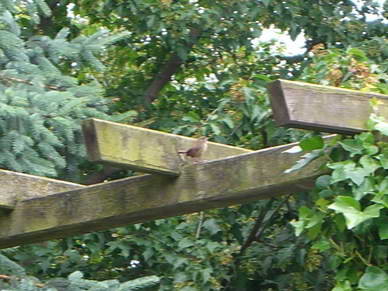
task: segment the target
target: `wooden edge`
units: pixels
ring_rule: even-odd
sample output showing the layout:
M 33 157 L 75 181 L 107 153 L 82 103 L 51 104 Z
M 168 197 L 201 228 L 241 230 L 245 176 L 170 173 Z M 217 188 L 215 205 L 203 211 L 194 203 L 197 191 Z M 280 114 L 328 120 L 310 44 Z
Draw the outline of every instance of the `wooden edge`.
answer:
M 287 174 L 283 171 L 293 166 L 303 153 L 294 153 L 287 151 L 298 144 L 293 144 L 281 146 L 183 167 L 180 177 L 169 177 L 158 175 L 144 175 L 111 182 L 94 185 L 83 188 L 42 197 L 18 201 L 14 210 L 11 214 L 0 219 L 0 248 L 8 247 L 63 237 L 137 223 L 155 219 L 168 217 L 257 200 L 298 191 L 301 184 L 309 187 L 314 178 L 324 172 L 321 168 L 322 160 L 316 160 L 301 170 Z
M 279 126 L 283 126 L 290 125 L 290 118 L 288 110 L 283 93 L 281 80 L 275 80 L 267 85 L 267 89 L 269 93 L 270 98 L 270 102 L 273 112 L 274 118 L 277 123 Z
M 373 99 L 378 100 L 374 109 L 377 115 L 388 117 L 388 95 L 378 94 L 380 93 L 363 92 L 354 90 L 286 80 L 276 80 L 268 85 L 268 90 L 275 121 L 281 126 L 321 131 L 334 133 L 353 134 L 366 130 L 366 123 L 373 110 L 369 100 Z
M 154 130 L 95 119 L 91 119 L 83 122 L 83 129 L 89 160 L 97 162 L 101 162 L 113 165 L 119 167 L 123 167 L 146 173 L 153 173 L 171 176 L 178 176 L 180 173 L 180 169 L 185 163 L 177 152 L 189 149 L 192 145 L 195 139 Z M 202 158 L 205 160 L 211 160 L 244 153 L 251 152 L 250 150 L 240 148 L 216 143 L 209 142 L 208 149 Z
M 44 196 L 55 193 L 85 187 L 85 186 L 78 184 L 42 177 L 31 175 L 0 169 L 0 184 L 2 185 L 0 191 L 0 208 L 4 214 L 14 209 L 16 202 L 20 200 Z

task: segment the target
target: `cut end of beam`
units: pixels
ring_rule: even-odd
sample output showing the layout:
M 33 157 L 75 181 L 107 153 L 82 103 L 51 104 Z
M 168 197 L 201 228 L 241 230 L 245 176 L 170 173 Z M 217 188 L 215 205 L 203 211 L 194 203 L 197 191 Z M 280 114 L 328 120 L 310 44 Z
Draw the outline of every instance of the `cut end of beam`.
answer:
M 129 125 L 125 125 L 96 119 L 91 119 L 83 122 L 83 129 L 89 160 L 97 162 L 102 162 L 121 167 L 132 169 L 139 172 L 160 174 L 170 176 L 178 176 L 184 164 L 177 152 L 189 149 L 192 145 L 195 139 Z M 207 150 L 203 157 L 204 160 L 211 160 L 240 154 L 250 152 L 250 150 L 210 142 Z
M 373 98 L 380 100 L 376 110 L 378 115 L 388 117 L 388 96 L 382 94 L 366 92 L 299 82 L 282 80 L 278 80 L 268 84 L 268 89 L 275 120 L 281 126 L 322 131 L 323 132 L 350 134 L 358 133 L 367 129 L 366 124 L 372 111 L 370 100 Z
M 3 214 L 8 213 L 13 210 L 17 201 L 39 197 L 59 192 L 61 192 L 84 187 L 83 185 L 42 177 L 9 171 L 0 169 L 0 183 L 2 186 L 0 189 L 0 209 Z

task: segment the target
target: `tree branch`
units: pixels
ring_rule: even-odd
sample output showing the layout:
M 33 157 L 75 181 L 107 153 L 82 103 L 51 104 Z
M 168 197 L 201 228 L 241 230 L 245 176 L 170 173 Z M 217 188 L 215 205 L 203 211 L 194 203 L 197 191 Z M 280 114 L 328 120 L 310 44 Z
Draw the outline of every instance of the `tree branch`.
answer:
M 11 82 L 18 83 L 22 83 L 27 84 L 32 86 L 36 85 L 34 83 L 27 80 L 21 79 L 14 77 L 6 76 L 2 74 L 0 76 L 0 81 L 2 80 L 6 82 L 13 83 Z M 60 91 L 64 91 L 64 89 L 60 87 L 49 85 L 43 85 L 43 87 L 48 89 Z
M 273 197 L 263 208 L 256 220 L 255 224 L 252 229 L 248 237 L 241 247 L 238 257 L 239 259 L 244 252 L 252 243 L 252 242 L 256 241 L 256 235 L 260 228 L 265 217 L 272 205 L 275 200 Z
M 159 93 L 170 80 L 173 75 L 178 71 L 180 67 L 184 62 L 178 55 L 177 53 L 174 53 L 166 63 L 155 77 L 150 85 L 147 89 L 144 95 L 144 99 L 146 103 L 150 104 L 152 102 L 157 98 Z M 195 43 L 198 38 L 200 34 L 200 30 L 192 28 L 190 32 L 191 40 L 188 44 L 186 49 L 189 51 Z

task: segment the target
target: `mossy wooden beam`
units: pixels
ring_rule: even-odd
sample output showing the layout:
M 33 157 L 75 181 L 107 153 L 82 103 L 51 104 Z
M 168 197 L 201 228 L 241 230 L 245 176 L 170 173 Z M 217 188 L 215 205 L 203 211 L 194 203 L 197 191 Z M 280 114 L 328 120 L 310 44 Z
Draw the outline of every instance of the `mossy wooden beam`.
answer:
M 21 200 L 49 195 L 55 193 L 84 187 L 83 185 L 52 179 L 9 171 L 0 169 L 0 209 L 4 212 L 10 211 L 15 208 L 16 201 Z
M 83 129 L 89 160 L 98 162 L 102 162 L 127 168 L 146 173 L 156 173 L 174 176 L 178 176 L 180 172 L 180 168 L 182 161 L 176 152 L 189 149 L 195 139 L 129 125 L 125 125 L 96 119 L 90 119 L 83 122 Z M 203 157 L 204 160 L 212 160 L 249 152 L 252 152 L 246 149 L 210 142 L 207 150 Z
M 302 187 L 308 187 L 313 179 L 323 171 L 318 167 L 322 161 L 317 160 L 300 170 L 287 174 L 283 172 L 294 165 L 301 155 L 296 153 L 285 152 L 296 145 L 290 144 L 239 155 L 222 159 L 210 161 L 184 167 L 178 177 L 148 174 L 95 185 L 79 189 L 36 198 L 18 201 L 14 210 L 9 215 L 0 217 L 0 247 L 3 248 L 95 231 L 161 218 L 169 217 L 271 197 L 296 191 Z
M 282 80 L 278 80 L 269 84 L 268 88 L 275 119 L 279 125 L 283 126 L 315 130 L 327 132 L 351 134 L 360 132 L 366 129 L 366 123 L 372 111 L 370 103 L 372 98 L 378 99 L 377 114 L 388 118 L 388 95 L 377 94 L 326 86 L 317 85 L 306 83 Z

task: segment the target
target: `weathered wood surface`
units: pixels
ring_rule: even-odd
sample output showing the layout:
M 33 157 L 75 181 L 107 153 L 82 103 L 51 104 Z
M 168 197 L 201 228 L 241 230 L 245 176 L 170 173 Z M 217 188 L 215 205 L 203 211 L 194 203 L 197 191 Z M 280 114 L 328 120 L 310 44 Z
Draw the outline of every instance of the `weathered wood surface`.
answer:
M 179 177 L 171 177 L 163 175 L 146 175 L 90 186 L 80 189 L 17 202 L 15 209 L 8 215 L 0 217 L 0 248 L 9 247 L 100 230 L 167 217 L 256 200 L 297 191 L 299 186 L 304 187 L 323 171 L 317 169 L 321 161 L 317 160 L 301 170 L 286 175 L 284 171 L 293 166 L 302 154 L 284 152 L 296 144 L 292 144 L 262 150 L 218 160 L 209 161 L 195 165 L 190 165 L 183 168 Z
M 177 151 L 187 150 L 191 147 L 195 139 L 134 126 L 125 125 L 96 119 L 91 119 L 83 122 L 83 130 L 88 153 L 89 160 L 99 162 L 103 162 L 128 168 L 145 173 L 156 173 L 174 176 L 178 176 L 182 162 Z M 211 160 L 251 152 L 251 150 L 215 143 L 209 142 L 208 149 L 202 158 L 205 160 Z
M 329 132 L 351 134 L 360 132 L 366 129 L 366 123 L 372 111 L 370 103 L 371 98 L 375 98 L 379 100 L 377 114 L 388 118 L 388 95 L 373 93 L 369 93 L 358 91 L 326 86 L 316 85 L 307 83 L 281 80 L 277 80 L 269 84 L 268 87 L 275 120 L 281 126 L 309 129 Z
M 4 211 L 11 210 L 15 207 L 16 201 L 43 196 L 59 192 L 81 188 L 83 185 L 52 179 L 4 170 L 0 169 L 0 183 L 1 187 L 0 192 L 0 209 Z

